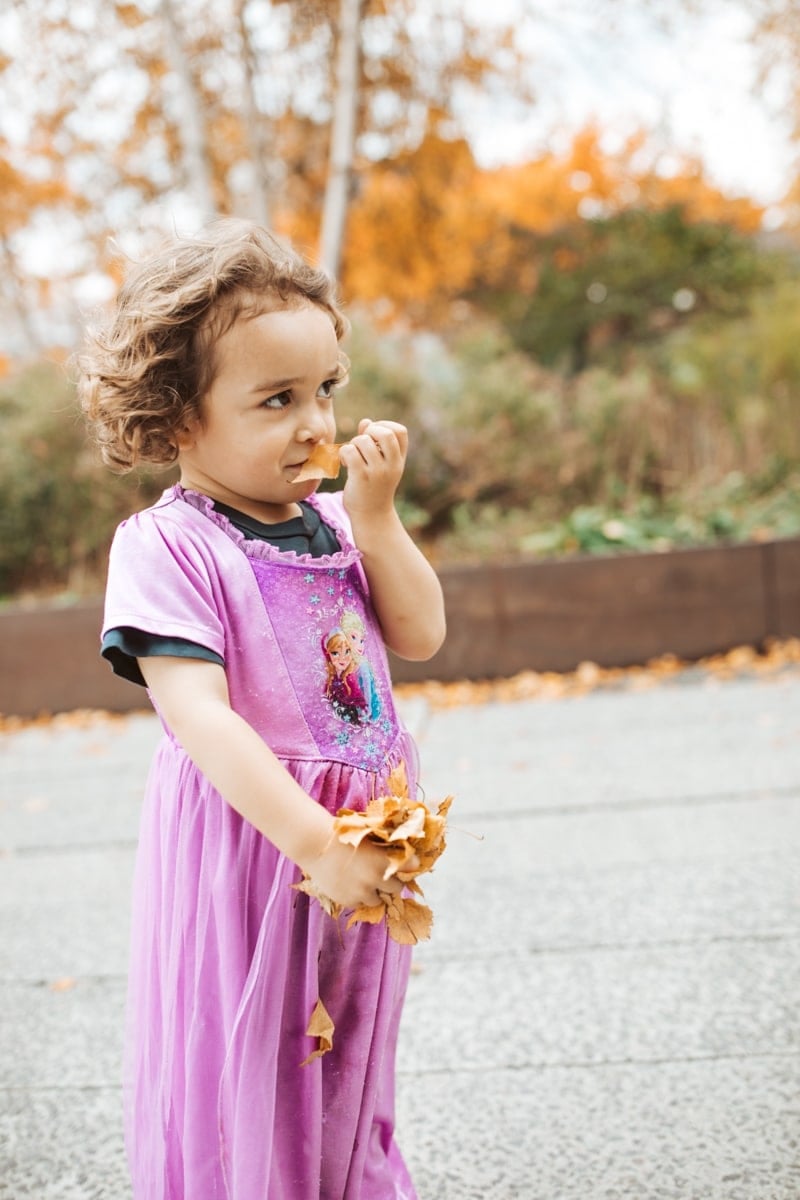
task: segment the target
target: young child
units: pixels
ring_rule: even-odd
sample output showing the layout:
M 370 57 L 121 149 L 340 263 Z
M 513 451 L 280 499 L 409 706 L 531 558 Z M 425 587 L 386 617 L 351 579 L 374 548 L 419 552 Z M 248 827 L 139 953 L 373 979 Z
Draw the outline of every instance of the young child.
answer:
M 316 496 L 317 481 L 295 482 L 315 445 L 335 439 L 334 395 L 348 364 L 338 345 L 346 327 L 327 278 L 255 225 L 223 219 L 192 239 L 174 239 L 128 278 L 108 327 L 90 336 L 81 363 L 81 402 L 109 465 L 124 470 L 139 462 L 178 463 L 181 478 L 155 505 L 120 524 L 111 549 L 102 650 L 118 673 L 146 686 L 164 728 L 147 785 L 135 878 L 126 1049 L 126 1140 L 136 1200 L 413 1200 L 415 1192 L 393 1137 L 395 1045 L 409 967 L 409 950 L 388 939 L 385 924 L 344 927 L 293 886 L 306 872 L 321 891 L 345 907 L 374 902 L 384 884 L 385 850 L 364 842 L 356 851 L 332 839 L 333 813 L 367 805 L 393 767 L 403 762 L 414 794 L 415 750 L 393 707 L 384 644 L 403 657 L 426 660 L 442 644 L 445 628 L 442 594 L 434 572 L 402 527 L 392 502 L 407 459 L 407 431 L 398 423 L 364 418 L 340 456 L 348 474 L 342 493 Z M 345 611 L 357 613 L 369 638 L 379 717 L 350 720 L 332 701 L 324 641 Z M 303 1066 L 316 1044 L 305 1032 L 319 997 L 335 1022 L 333 1049 Z

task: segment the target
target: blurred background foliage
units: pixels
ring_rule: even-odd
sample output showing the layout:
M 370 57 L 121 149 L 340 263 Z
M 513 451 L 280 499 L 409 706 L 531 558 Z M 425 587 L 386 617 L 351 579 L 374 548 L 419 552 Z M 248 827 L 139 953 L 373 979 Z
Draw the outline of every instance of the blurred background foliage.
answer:
M 727 295 L 719 313 L 711 299 L 665 322 L 661 331 L 643 325 L 641 338 L 625 331 L 594 341 L 582 370 L 549 365 L 519 347 L 515 327 L 471 307 L 441 331 L 377 327 L 366 311 L 351 308 L 351 378 L 337 399 L 340 436 L 351 436 L 361 415 L 378 414 L 408 424 L 412 446 L 400 500 L 403 517 L 434 561 L 481 561 L 526 555 L 647 550 L 800 534 L 800 287 L 771 256 L 759 268 L 776 278 L 766 285 L 754 271 L 752 294 L 740 293 L 733 313 Z M 54 362 L 31 364 L 0 384 L 0 590 L 6 594 L 38 587 L 84 592 L 101 586 L 107 543 L 118 520 L 153 500 L 173 477 L 160 471 L 115 477 L 100 465 L 81 425 L 67 368 Z M 702 289 L 702 271 L 693 280 Z
M 101 467 L 80 423 L 69 364 L 90 304 L 111 298 L 126 264 L 180 216 L 185 226 L 227 211 L 268 221 L 312 257 L 335 266 L 350 319 L 351 380 L 338 399 L 340 434 L 347 438 L 362 415 L 396 418 L 409 425 L 413 445 L 400 498 L 404 519 L 436 563 L 537 555 L 647 550 L 800 534 L 800 189 L 789 189 L 778 224 L 749 196 L 730 196 L 711 182 L 702 162 L 642 129 L 610 147 L 594 123 L 525 162 L 488 168 L 478 162 L 469 135 L 471 108 L 454 98 L 488 89 L 510 103 L 535 105 L 536 75 L 510 25 L 495 21 L 490 33 L 440 0 L 423 7 L 410 0 L 279 0 L 267 5 L 238 0 L 228 15 L 211 1 L 100 4 L 69 12 L 58 0 L 17 0 L 0 18 L 10 46 L 15 15 L 26 32 L 16 51 L 0 58 L 0 78 L 19 125 L 0 124 L 0 597 L 99 591 L 108 544 L 117 521 L 153 500 L 173 476 L 153 471 L 117 477 Z M 761 0 L 752 36 L 769 50 L 764 70 L 794 61 L 800 38 L 771 0 Z M 338 102 L 349 97 L 355 126 L 343 175 L 328 160 Z M 339 53 L 348 8 L 360 34 L 349 78 Z M 337 197 L 345 203 L 339 241 L 324 226 Z M 592 20 L 605 21 L 619 0 L 585 6 Z

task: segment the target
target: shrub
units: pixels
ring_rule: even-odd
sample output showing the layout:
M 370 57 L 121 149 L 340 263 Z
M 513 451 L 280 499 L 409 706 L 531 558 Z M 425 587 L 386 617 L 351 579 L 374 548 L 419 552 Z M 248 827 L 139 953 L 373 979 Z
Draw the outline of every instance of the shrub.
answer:
M 718 320 L 742 313 L 757 290 L 777 279 L 784 268 L 780 259 L 762 249 L 754 239 L 723 223 L 691 221 L 679 206 L 662 209 L 629 208 L 608 217 L 576 221 L 547 236 L 517 230 L 517 261 L 533 269 L 535 284 L 528 289 L 513 283 L 509 294 L 488 286 L 474 295 L 475 302 L 501 319 L 519 347 L 544 363 L 577 372 L 600 362 L 619 364 L 632 345 L 660 340 L 666 331 L 705 314 L 714 314 Z
M 599 552 L 795 533 L 800 529 L 800 348 L 800 287 L 785 285 L 759 297 L 745 317 L 712 326 L 700 323 L 677 330 L 654 347 L 631 354 L 625 371 L 596 366 L 572 377 L 549 371 L 516 349 L 507 335 L 486 321 L 466 326 L 451 339 L 399 330 L 379 334 L 364 318 L 356 318 L 348 349 L 352 359 L 351 381 L 337 399 L 340 435 L 348 439 L 362 416 L 395 419 L 410 427 L 411 450 L 400 494 L 401 515 L 433 556 L 479 559 L 507 553 Z M 11 593 L 28 587 L 69 586 L 82 591 L 101 587 L 108 544 L 120 518 L 154 500 L 170 477 L 158 472 L 118 478 L 101 465 L 88 443 L 67 375 L 54 364 L 38 364 L 0 386 L 0 592 Z
M 112 476 L 99 462 L 88 442 L 71 383 L 62 367 L 45 361 L 34 365 L 4 381 L 0 389 L 0 420 L 4 432 L 0 448 L 0 595 L 35 587 L 74 585 L 83 591 L 88 582 L 102 580 L 110 536 L 119 520 L 133 509 L 144 505 L 161 492 L 164 482 L 146 474 L 133 478 Z

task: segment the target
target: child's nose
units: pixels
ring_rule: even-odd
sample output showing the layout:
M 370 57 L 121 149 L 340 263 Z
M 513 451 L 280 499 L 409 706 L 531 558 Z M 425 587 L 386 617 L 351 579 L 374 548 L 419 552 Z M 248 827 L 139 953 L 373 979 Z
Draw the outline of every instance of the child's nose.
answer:
M 301 417 L 297 435 L 299 441 L 311 441 L 318 442 L 326 439 L 329 433 L 329 418 L 321 412 L 304 413 Z

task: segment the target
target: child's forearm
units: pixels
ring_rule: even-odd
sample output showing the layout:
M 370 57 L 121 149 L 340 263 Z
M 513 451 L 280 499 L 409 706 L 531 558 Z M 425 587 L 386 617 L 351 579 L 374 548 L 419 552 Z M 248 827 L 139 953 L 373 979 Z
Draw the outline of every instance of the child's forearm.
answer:
M 309 876 L 325 895 L 346 907 L 376 903 L 377 891 L 397 891 L 401 885 L 395 880 L 384 880 L 387 863 L 384 849 L 372 845 L 346 846 L 334 837 L 333 817 L 301 788 L 254 729 L 230 707 L 225 670 L 213 662 L 164 656 L 139 659 L 139 664 L 159 710 L 179 744 L 224 800 Z
M 166 657 L 139 660 L 144 676 L 173 735 L 197 767 L 227 802 L 282 852 L 304 869 L 323 852 L 331 837 L 333 819 L 295 781 L 253 728 L 230 707 L 223 668 L 196 660 L 185 660 L 175 671 Z
M 369 514 L 364 512 L 352 514 L 354 539 L 363 556 L 363 565 L 369 582 L 371 598 L 380 622 L 385 642 L 398 656 L 412 660 L 427 660 L 441 647 L 446 631 L 444 604 L 441 585 L 432 567 L 404 528 L 394 508 L 389 513 Z

